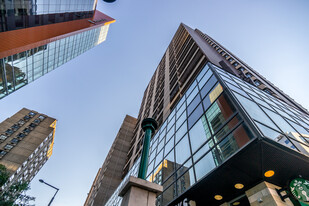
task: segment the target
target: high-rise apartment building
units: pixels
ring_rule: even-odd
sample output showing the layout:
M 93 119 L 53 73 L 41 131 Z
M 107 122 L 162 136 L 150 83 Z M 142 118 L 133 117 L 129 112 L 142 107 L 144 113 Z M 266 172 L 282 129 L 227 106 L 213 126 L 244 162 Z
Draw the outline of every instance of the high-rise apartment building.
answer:
M 10 185 L 17 182 L 30 182 L 52 154 L 56 124 L 56 120 L 43 114 L 24 108 L 9 118 L 0 123 L 0 164 L 5 166 L 10 174 L 10 177 L 7 183 L 0 190 L 5 190 Z
M 163 185 L 164 192 L 157 197 L 157 205 L 199 205 L 220 205 L 224 206 L 237 205 L 285 205 L 302 204 L 309 201 L 309 190 L 307 186 L 309 177 L 309 118 L 308 111 L 209 36 L 196 29 L 194 30 L 185 25 L 181 24 L 161 60 L 145 91 L 128 153 L 126 162 L 123 166 L 123 179 L 106 204 L 92 204 L 113 206 L 121 204 L 121 199 L 117 194 L 130 174 L 136 176 L 143 143 L 143 133 L 140 122 L 145 118 L 150 117 L 156 118 L 159 128 L 153 136 L 151 141 L 147 176 L 147 180 Z M 299 186 L 290 183 L 300 176 L 305 185 Z M 95 182 L 101 182 L 99 177 Z M 283 196 L 286 191 L 289 195 Z M 298 190 L 298 195 L 293 194 Z
M 123 170 L 123 166 L 125 163 L 127 158 L 127 154 L 130 148 L 131 143 L 134 129 L 136 125 L 136 118 L 126 115 L 115 139 L 108 154 L 104 163 L 98 172 L 95 180 L 92 185 L 86 201 L 84 206 L 91 205 L 104 205 L 108 200 L 120 183 L 121 183 Z
M 109 27 L 109 24 L 114 22 L 115 20 L 104 14 L 96 10 L 96 0 L 91 0 L 51 1 L 46 0 L 32 1 L 25 1 L 18 0 L 14 1 L 1 1 L 0 6 L 0 99 L 65 63 L 95 46 L 105 41 Z

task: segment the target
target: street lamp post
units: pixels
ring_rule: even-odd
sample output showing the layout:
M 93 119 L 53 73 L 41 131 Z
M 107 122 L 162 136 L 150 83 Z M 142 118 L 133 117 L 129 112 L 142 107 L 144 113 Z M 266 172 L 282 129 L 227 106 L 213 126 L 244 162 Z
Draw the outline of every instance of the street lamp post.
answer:
M 145 181 L 146 177 L 147 170 L 148 164 L 148 159 L 150 142 L 152 134 L 153 133 L 154 133 L 158 126 L 156 121 L 154 119 L 150 118 L 147 118 L 143 120 L 141 126 L 142 124 L 142 129 L 143 129 L 145 133 L 144 137 L 144 141 L 142 151 L 139 170 L 138 174 L 138 178 L 144 179 Z
M 55 189 L 56 191 L 54 195 L 50 201 L 48 205 L 49 206 L 50 206 L 54 199 L 59 190 L 59 189 L 45 182 L 43 181 L 45 180 L 39 179 L 40 182 L 45 184 Z

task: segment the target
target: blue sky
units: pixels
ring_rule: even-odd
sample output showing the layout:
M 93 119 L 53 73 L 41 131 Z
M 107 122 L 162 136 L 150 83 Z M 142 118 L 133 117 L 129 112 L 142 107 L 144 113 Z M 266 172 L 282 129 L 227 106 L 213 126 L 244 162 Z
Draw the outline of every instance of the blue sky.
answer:
M 47 205 L 54 192 L 53 190 L 38 182 L 39 178 L 61 189 L 54 201 L 53 206 L 74 206 L 83 205 L 96 174 L 103 162 L 126 114 L 137 116 L 143 93 L 150 79 L 181 21 L 192 28 L 198 28 L 212 37 L 309 110 L 308 84 L 309 70 L 309 41 L 308 37 L 309 29 L 309 1 L 305 0 L 251 0 L 223 0 L 219 1 L 211 0 L 160 0 L 152 1 L 130 0 L 118 0 L 113 4 L 104 3 L 98 0 L 98 9 L 117 20 L 111 25 L 106 41 L 101 44 L 5 98 L 0 101 L 0 122 L 24 107 L 46 114 L 57 119 L 58 123 L 55 138 L 54 153 L 34 179 L 31 184 L 32 189 L 29 193 L 37 198 L 36 205 Z

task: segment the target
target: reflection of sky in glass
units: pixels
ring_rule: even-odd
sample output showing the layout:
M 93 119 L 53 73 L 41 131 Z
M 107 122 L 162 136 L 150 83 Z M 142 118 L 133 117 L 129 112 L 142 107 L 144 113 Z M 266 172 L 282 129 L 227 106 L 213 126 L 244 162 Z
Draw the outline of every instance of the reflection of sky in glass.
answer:
M 103 42 L 106 38 L 109 26 L 107 25 L 90 30 L 58 40 L 42 46 L 23 52 L 14 55 L 3 59 L 4 63 L 0 68 L 1 76 L 3 76 L 1 67 L 5 66 L 6 74 L 6 81 L 2 81 L 7 84 L 8 94 L 35 80 L 65 63 L 88 50 L 97 45 Z M 2 87 L 0 84 L 0 98 L 7 95 L 5 84 Z
M 235 82 L 231 82 L 230 78 L 227 78 L 228 74 L 218 68 L 218 72 L 223 76 L 223 81 L 229 80 L 226 84 L 230 89 L 234 90 L 233 93 L 249 115 L 254 119 L 256 124 L 264 136 L 272 139 L 277 142 L 298 151 L 308 155 L 308 140 L 306 137 L 309 133 L 308 131 L 309 127 L 306 123 L 309 116 L 294 108 L 253 86 L 239 79 L 233 78 Z M 231 84 L 238 84 L 241 88 L 236 88 Z M 252 93 L 251 89 L 255 92 L 256 93 Z M 246 92 L 250 93 L 249 96 Z M 245 94 L 243 96 L 239 94 Z

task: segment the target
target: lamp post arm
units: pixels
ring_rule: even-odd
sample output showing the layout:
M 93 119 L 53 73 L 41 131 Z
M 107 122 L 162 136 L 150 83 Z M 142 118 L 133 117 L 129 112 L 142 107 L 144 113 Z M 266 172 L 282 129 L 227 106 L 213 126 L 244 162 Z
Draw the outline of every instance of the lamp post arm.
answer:
M 58 192 L 59 189 L 45 182 L 42 182 L 45 184 L 57 190 Z

